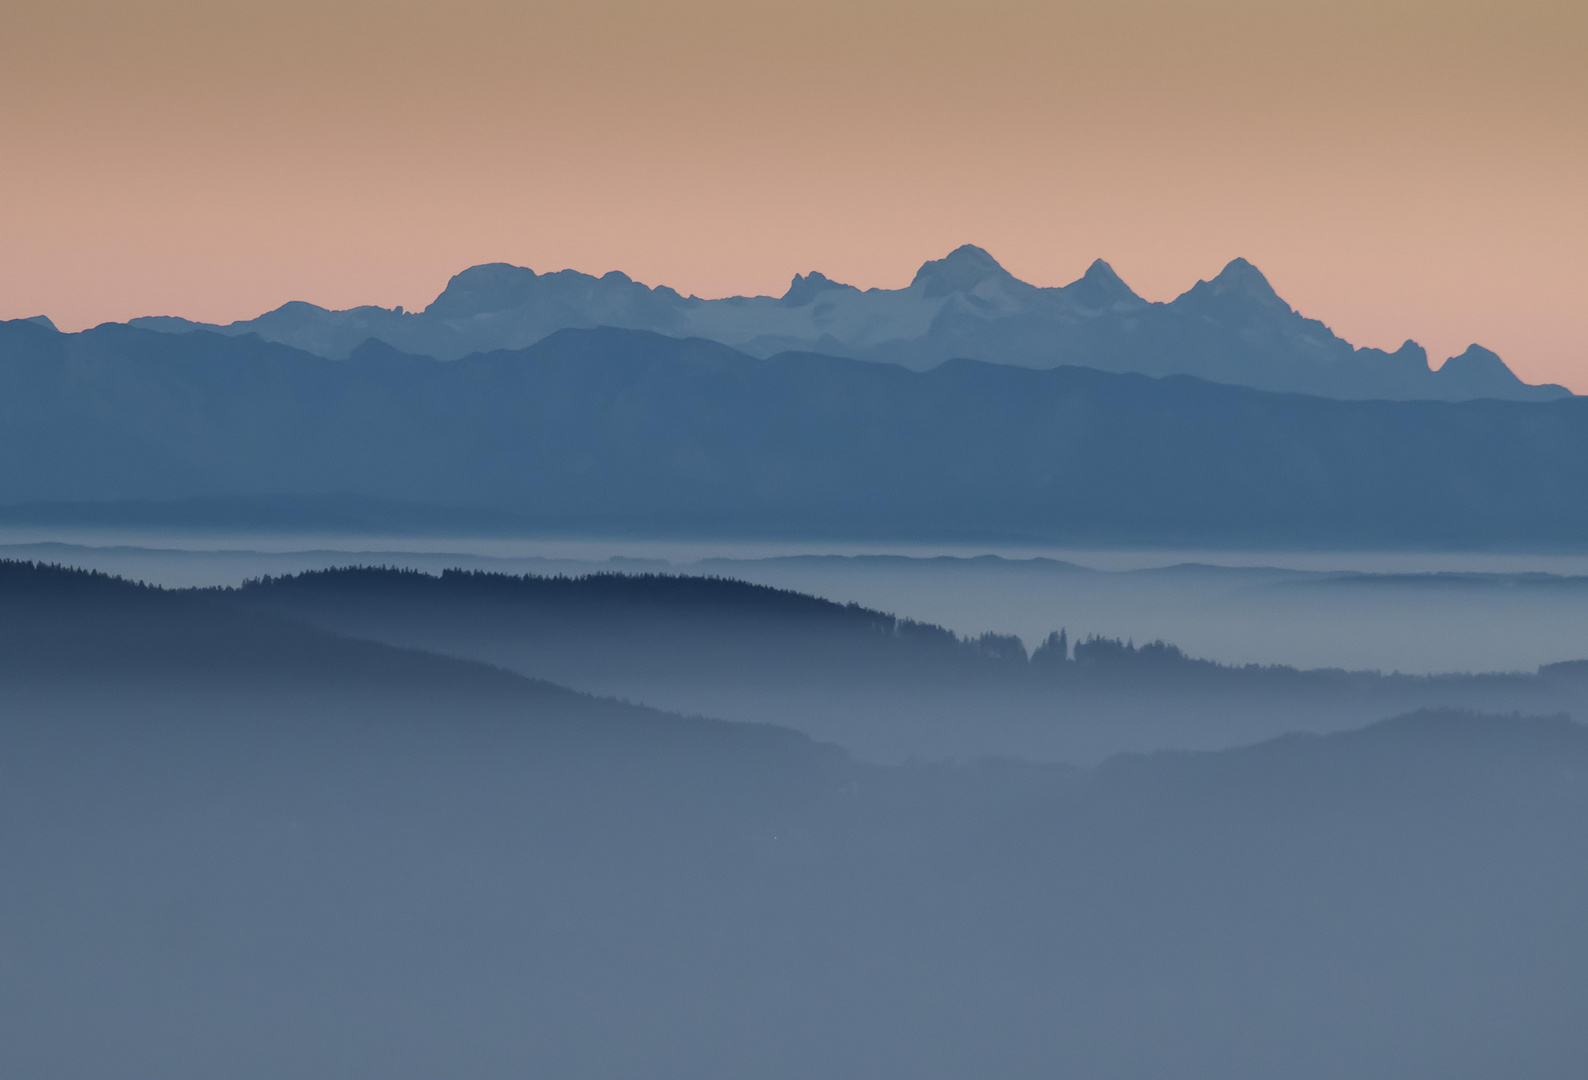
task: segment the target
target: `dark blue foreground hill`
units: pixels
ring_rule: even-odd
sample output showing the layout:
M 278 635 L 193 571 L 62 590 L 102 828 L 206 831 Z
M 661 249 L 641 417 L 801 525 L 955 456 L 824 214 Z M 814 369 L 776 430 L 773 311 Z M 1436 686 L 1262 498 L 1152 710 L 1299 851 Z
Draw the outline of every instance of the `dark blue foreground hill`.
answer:
M 564 331 L 531 348 L 441 363 L 372 343 L 336 362 L 247 336 L 170 335 L 111 325 L 72 336 L 17 322 L 0 325 L 0 503 L 347 495 L 398 503 L 441 505 L 539 530 L 647 534 L 1011 539 L 1090 543 L 1585 547 L 1588 534 L 1588 401 L 1571 398 L 1546 403 L 1341 401 L 1257 391 L 1180 377 L 1157 379 L 1070 367 L 1041 371 L 959 360 L 920 374 L 895 366 L 798 353 L 761 360 L 713 343 L 618 330 Z

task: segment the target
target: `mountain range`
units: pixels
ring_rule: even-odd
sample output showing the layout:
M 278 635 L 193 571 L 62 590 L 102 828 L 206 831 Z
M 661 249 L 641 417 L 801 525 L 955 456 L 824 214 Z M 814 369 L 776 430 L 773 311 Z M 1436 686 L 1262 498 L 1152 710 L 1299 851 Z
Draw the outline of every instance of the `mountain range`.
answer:
M 614 329 L 559 331 L 530 348 L 438 361 L 370 341 L 339 362 L 251 335 L 165 334 L 117 324 L 66 335 L 27 321 L 0 323 L 0 503 L 345 495 L 495 513 L 522 528 L 591 534 L 995 539 L 1142 544 L 1581 547 L 1588 535 L 1588 401 L 1574 397 L 1548 402 L 1345 401 L 1260 391 L 1177 376 L 1158 379 L 1070 366 L 1041 370 L 958 359 L 920 373 L 898 366 L 793 352 L 761 359 L 709 341 Z
M 434 302 L 420 312 L 365 306 L 339 312 L 297 301 L 250 320 L 217 327 L 168 316 L 134 319 L 132 325 L 167 333 L 206 329 L 230 335 L 252 334 L 329 358 L 346 359 L 371 338 L 405 352 L 452 360 L 479 352 L 528 347 L 560 330 L 609 326 L 715 341 L 763 359 L 789 350 L 892 363 L 920 371 L 962 357 L 1037 369 L 1068 365 L 1160 376 L 1183 373 L 1222 383 L 1346 399 L 1547 400 L 1568 395 L 1563 386 L 1523 384 L 1495 353 L 1476 345 L 1431 371 L 1426 351 L 1410 340 L 1393 352 L 1352 346 L 1319 321 L 1302 316 L 1278 296 L 1260 270 L 1241 258 L 1167 304 L 1142 299 L 1101 259 L 1069 286 L 1042 288 L 1019 281 L 982 248 L 967 245 L 923 265 L 906 289 L 858 289 L 815 272 L 795 276 L 785 295 L 705 299 L 639 283 L 616 270 L 599 277 L 570 270 L 544 274 L 509 264 L 477 265 L 454 276 Z

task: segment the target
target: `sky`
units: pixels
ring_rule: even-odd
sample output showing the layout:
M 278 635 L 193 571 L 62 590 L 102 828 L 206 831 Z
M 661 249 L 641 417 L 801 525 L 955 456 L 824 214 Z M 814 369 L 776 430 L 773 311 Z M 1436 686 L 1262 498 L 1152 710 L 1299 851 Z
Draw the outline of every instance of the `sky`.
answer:
M 580 4 L 339 0 L 3 0 L 0 32 L 0 318 L 49 314 L 65 330 L 155 313 L 222 322 L 253 316 L 289 300 L 422 308 L 458 269 L 488 260 L 601 273 L 612 269 L 700 296 L 784 292 L 793 273 L 814 270 L 859 286 L 902 287 L 922 261 L 974 242 L 1030 283 L 1064 285 L 1102 256 L 1143 296 L 1166 301 L 1238 255 L 1252 260 L 1293 305 L 1359 345 L 1392 348 L 1413 337 L 1438 361 L 1477 341 L 1499 352 L 1523 378 L 1588 390 L 1588 4 L 1578 0 L 1329 0 L 980 0 L 736 0 L 584 0 Z

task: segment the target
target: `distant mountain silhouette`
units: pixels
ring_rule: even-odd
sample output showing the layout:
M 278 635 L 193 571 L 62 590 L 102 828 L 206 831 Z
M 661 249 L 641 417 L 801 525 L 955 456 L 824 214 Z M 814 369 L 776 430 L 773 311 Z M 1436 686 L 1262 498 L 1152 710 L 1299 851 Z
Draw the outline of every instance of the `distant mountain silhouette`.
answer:
M 299 301 L 224 328 L 167 317 L 137 318 L 132 325 L 168 332 L 205 328 L 228 334 L 252 333 L 331 358 L 346 358 L 372 337 L 403 351 L 453 360 L 475 352 L 528 347 L 560 329 L 608 326 L 713 340 L 762 358 L 797 350 L 898 364 L 920 371 L 959 357 L 1038 368 L 1071 365 L 1152 375 L 1188 374 L 1218 382 L 1348 399 L 1545 400 L 1567 395 L 1563 387 L 1524 385 L 1495 354 L 1476 346 L 1432 372 L 1424 349 L 1409 341 L 1394 353 L 1352 347 L 1323 324 L 1294 312 L 1253 265 L 1240 258 L 1170 303 L 1149 303 L 1134 293 L 1104 261 L 1095 261 L 1080 280 L 1060 288 L 1037 288 L 1016 279 L 981 248 L 967 245 L 922 266 L 907 289 L 857 289 L 815 273 L 796 275 L 784 296 L 704 300 L 663 287 L 649 288 L 616 271 L 598 278 L 570 270 L 547 274 L 505 264 L 477 265 L 457 275 L 423 313 L 367 306 L 335 312 Z
M 23 321 L 0 324 L 0 503 L 344 495 L 508 516 L 521 528 L 640 534 L 1006 538 L 1073 542 L 1410 546 L 1587 544 L 1588 402 L 1351 402 L 1267 393 L 1180 377 L 1157 379 L 1069 367 L 1043 371 L 958 360 L 920 374 L 896 366 L 794 353 L 761 360 L 712 342 L 621 330 L 561 331 L 532 348 L 441 362 L 367 342 L 346 361 L 331 361 L 251 335 L 163 334 L 114 324 L 67 336 Z

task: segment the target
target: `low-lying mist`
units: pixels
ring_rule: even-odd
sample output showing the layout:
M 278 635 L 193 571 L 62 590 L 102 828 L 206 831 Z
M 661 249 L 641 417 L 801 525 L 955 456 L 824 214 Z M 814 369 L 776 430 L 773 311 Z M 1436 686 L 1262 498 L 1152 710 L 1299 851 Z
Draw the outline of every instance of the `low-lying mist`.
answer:
M 656 572 L 724 576 L 873 608 L 943 626 L 962 635 L 1015 634 L 1032 650 L 1051 632 L 1173 642 L 1192 655 L 1230 664 L 1267 664 L 1422 674 L 1535 670 L 1540 665 L 1577 658 L 1588 633 L 1588 559 L 1572 556 L 1394 552 L 1064 551 L 1041 555 L 1011 549 L 995 555 L 966 550 L 782 544 L 337 535 L 41 528 L 0 530 L 0 555 L 95 569 L 173 587 L 234 585 L 249 578 L 336 567 L 380 565 L 440 572 L 453 567 L 517 574 L 580 576 L 600 572 Z
M 1574 701 L 1579 670 L 1436 680 L 1220 667 L 1162 648 L 1090 639 L 1028 652 L 1013 638 L 970 638 L 866 609 L 729 581 L 661 576 L 554 579 L 352 571 L 256 582 L 240 589 L 175 591 L 14 561 L 0 564 L 0 1036 L 8 1071 L 27 1076 L 470 1078 L 1007 1077 L 1436 1080 L 1579 1076 L 1588 1054 L 1580 1007 L 1588 981 L 1588 730 L 1564 716 L 1479 714 L 1484 701 Z M 773 707 L 776 698 L 848 741 L 580 693 L 468 655 L 492 640 L 519 664 Z M 986 756 L 1007 730 L 1064 732 L 1090 714 L 1091 746 L 1254 739 L 1231 749 L 1118 754 L 1086 766 Z M 961 760 L 874 763 L 843 748 L 870 740 L 902 750 L 912 737 Z M 1468 708 L 1401 709 L 1421 693 Z M 1295 734 L 1320 716 L 1343 731 Z
M 419 572 L 354 568 L 258 581 L 217 595 L 229 604 L 298 619 L 335 632 L 470 658 L 571 687 L 678 711 L 791 727 L 876 761 L 971 759 L 990 755 L 1089 764 L 1121 751 L 1226 748 L 1289 732 L 1341 730 L 1412 709 L 1432 707 L 1551 713 L 1581 709 L 1588 691 L 1581 665 L 1559 664 L 1528 674 L 1418 676 L 1277 667 L 1230 667 L 1191 657 L 1172 644 L 1049 635 L 1031 652 L 1013 635 L 958 636 L 945 629 L 861 607 L 724 579 L 608 574 L 574 578 L 512 577 L 478 571 Z

